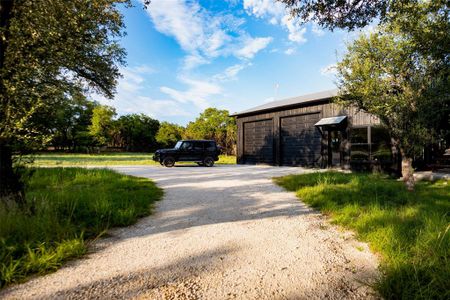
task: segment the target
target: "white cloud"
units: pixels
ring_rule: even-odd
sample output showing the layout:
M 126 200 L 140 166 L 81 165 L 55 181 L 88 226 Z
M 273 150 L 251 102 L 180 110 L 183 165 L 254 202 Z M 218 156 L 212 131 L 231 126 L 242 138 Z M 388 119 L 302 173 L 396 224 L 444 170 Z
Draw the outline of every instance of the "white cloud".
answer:
M 173 36 L 181 47 L 188 52 L 193 51 L 200 47 L 203 42 L 206 41 L 206 34 L 202 25 L 202 16 L 201 7 L 196 3 L 192 3 L 189 5 L 180 0 L 166 1 L 153 0 L 147 12 L 150 15 L 157 30 L 167 35 Z
M 133 72 L 132 70 L 124 68 L 123 67 L 120 71 L 120 72 L 125 80 L 131 82 L 135 83 L 139 83 L 143 81 L 144 80 L 137 72 Z
M 118 82 L 118 90 L 122 90 L 126 92 L 130 92 L 130 93 L 138 91 L 141 87 L 141 86 L 144 81 L 144 75 L 156 73 L 154 69 L 146 65 L 141 65 L 139 66 L 129 67 L 125 67 L 120 69 L 121 77 Z
M 161 86 L 160 91 L 170 97 L 170 99 L 186 107 L 190 107 L 190 111 L 201 111 L 209 107 L 215 102 L 214 106 L 218 107 L 223 106 L 221 103 L 217 103 L 217 97 L 224 97 L 224 91 L 220 84 L 224 82 L 237 79 L 239 72 L 252 65 L 248 60 L 228 67 L 223 71 L 212 76 L 206 80 L 196 79 L 183 75 L 178 76 L 178 80 L 185 85 L 185 88 L 176 88 L 168 86 Z
M 289 15 L 285 15 L 281 20 L 281 22 L 287 29 L 289 33 L 288 36 L 289 40 L 299 43 L 303 43 L 307 41 L 305 37 L 304 36 L 306 32 L 306 28 L 305 27 L 301 27 L 298 20 L 293 18 Z
M 191 54 L 193 55 L 189 55 L 184 58 L 183 67 L 184 70 L 189 70 L 201 65 L 207 64 L 211 63 L 206 59 L 202 56 L 198 54 Z
M 249 62 L 246 62 L 233 65 L 227 68 L 222 72 L 210 77 L 210 80 L 202 80 L 190 78 L 185 75 L 179 76 L 177 79 L 187 87 L 182 89 L 165 86 L 160 86 L 160 91 L 168 96 L 173 100 L 184 105 L 190 105 L 199 110 L 203 110 L 206 108 L 211 106 L 211 97 L 216 97 L 219 95 L 223 95 L 223 90 L 219 83 L 237 79 L 237 74 L 247 67 L 253 65 Z
M 326 66 L 322 68 L 321 67 L 320 73 L 325 76 L 333 76 L 337 74 L 336 64 L 331 64 Z
M 96 94 L 92 95 L 93 99 L 96 100 L 102 104 L 111 106 L 116 108 L 117 112 L 120 114 L 143 113 L 155 118 L 161 118 L 173 116 L 186 116 L 190 115 L 175 101 L 170 99 L 154 99 L 141 95 L 145 94 L 146 82 L 146 76 L 155 73 L 154 69 L 146 65 L 122 68 L 120 72 L 123 76 L 118 80 L 117 91 L 114 100 L 110 100 L 100 95 Z
M 283 52 L 287 55 L 291 55 L 295 53 L 296 51 L 296 49 L 292 47 L 291 47 L 287 49 Z
M 242 65 L 239 64 L 229 67 L 225 70 L 225 74 L 227 79 L 236 77 L 239 72 L 245 68 L 245 66 L 241 64 Z
M 244 43 L 243 41 L 243 47 L 242 47 L 235 52 L 235 54 L 237 57 L 250 59 L 254 57 L 256 53 L 265 48 L 272 41 L 272 37 L 267 37 L 265 38 L 246 38 Z
M 154 118 L 180 116 L 185 117 L 191 115 L 181 107 L 176 101 L 170 100 L 163 100 L 153 99 L 149 97 L 142 96 L 137 98 L 139 108 L 139 112 L 144 112 L 148 115 Z M 135 112 L 137 108 L 130 108 L 130 113 Z
M 181 103 L 191 103 L 198 108 L 203 110 L 209 106 L 208 97 L 222 93 L 222 88 L 218 85 L 212 82 L 200 80 L 196 80 L 184 77 L 180 77 L 180 81 L 187 85 L 187 89 L 181 90 L 165 86 L 160 87 L 160 91 L 170 96 L 174 100 Z
M 135 94 L 126 93 L 124 94 L 119 91 L 113 101 L 97 95 L 92 98 L 104 105 L 113 106 L 120 115 L 127 114 L 138 113 L 138 114 L 142 113 L 158 119 L 166 117 L 179 116 L 190 116 L 190 114 L 181 107 L 177 102 L 170 99 L 155 99 L 148 97 Z
M 223 81 L 236 80 L 237 78 L 238 73 L 244 69 L 249 66 L 251 66 L 251 62 L 246 64 L 236 64 L 227 68 L 222 72 L 211 77 L 215 80 L 219 81 Z
M 230 14 L 213 15 L 199 4 L 196 0 L 192 1 L 174 0 L 153 0 L 150 5 L 147 11 L 158 31 L 174 38 L 180 46 L 187 54 L 184 63 L 183 69 L 188 70 L 200 65 L 208 63 L 211 59 L 221 56 L 233 55 L 244 59 L 251 58 L 258 52 L 266 47 L 271 40 L 269 37 L 263 37 L 255 38 L 251 37 L 240 28 L 244 21 L 244 19 L 236 17 Z M 248 49 L 248 52 L 241 54 L 241 49 Z
M 133 72 L 135 72 L 141 74 L 152 74 L 156 72 L 153 68 L 149 66 L 144 64 L 145 65 L 141 65 L 128 68 L 130 70 Z
M 301 26 L 298 20 L 290 17 L 289 13 L 284 4 L 280 2 L 275 2 L 275 0 L 244 0 L 244 8 L 249 15 L 253 15 L 259 18 L 267 19 L 269 23 L 274 25 L 279 24 L 284 27 L 284 29 L 288 31 L 288 39 L 293 42 L 299 43 L 303 43 L 307 41 L 305 37 L 306 28 Z
M 244 9 L 257 17 L 262 17 L 271 16 L 275 17 L 274 22 L 286 13 L 286 9 L 284 5 L 279 2 L 275 2 L 272 0 L 244 0 L 243 7 L 244 5 Z
M 303 43 L 305 43 L 307 40 L 304 36 L 306 32 L 306 28 L 300 28 L 293 26 L 294 30 L 290 30 L 289 36 L 288 36 L 290 40 L 296 42 L 300 44 Z
M 213 14 L 199 4 L 199 0 L 153 0 L 146 11 L 153 23 L 156 30 L 174 39 L 185 53 L 180 70 L 176 77 L 179 82 L 175 85 L 166 85 L 160 86 L 159 90 L 177 105 L 187 108 L 191 111 L 204 109 L 210 106 L 211 99 L 224 93 L 219 83 L 236 79 L 239 72 L 251 65 L 250 60 L 272 42 L 272 37 L 253 37 L 241 27 L 246 20 L 227 13 Z M 191 70 L 199 66 L 211 63 L 215 59 L 219 57 L 230 57 L 231 55 L 241 61 L 227 68 L 222 72 L 203 80 L 194 77 L 190 74 Z M 125 89 L 132 90 L 135 85 L 128 88 L 125 83 Z

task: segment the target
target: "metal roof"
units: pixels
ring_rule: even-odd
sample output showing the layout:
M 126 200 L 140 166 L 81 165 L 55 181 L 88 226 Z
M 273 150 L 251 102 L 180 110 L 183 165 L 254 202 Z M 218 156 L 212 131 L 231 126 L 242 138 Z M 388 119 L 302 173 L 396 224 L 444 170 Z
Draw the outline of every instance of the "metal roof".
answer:
M 316 93 L 299 96 L 276 101 L 272 101 L 256 107 L 236 113 L 235 113 L 230 116 L 237 116 L 255 113 L 270 110 L 276 109 L 284 107 L 294 106 L 298 104 L 302 104 L 326 99 L 334 97 L 338 95 L 338 89 L 329 90 Z
M 315 126 L 323 126 L 338 125 L 342 123 L 347 117 L 348 116 L 335 116 L 337 117 L 333 117 L 323 118 L 316 123 Z

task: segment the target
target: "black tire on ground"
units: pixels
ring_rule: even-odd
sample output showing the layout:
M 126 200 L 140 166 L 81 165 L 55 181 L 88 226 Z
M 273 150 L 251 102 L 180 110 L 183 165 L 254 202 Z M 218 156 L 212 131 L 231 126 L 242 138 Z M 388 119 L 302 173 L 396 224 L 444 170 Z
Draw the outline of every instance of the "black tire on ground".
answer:
M 172 157 L 166 157 L 165 159 L 164 157 L 163 164 L 166 167 L 173 167 L 175 164 L 175 159 Z
M 205 159 L 203 161 L 203 165 L 207 167 L 212 167 L 214 164 L 214 159 L 211 157 L 205 157 Z

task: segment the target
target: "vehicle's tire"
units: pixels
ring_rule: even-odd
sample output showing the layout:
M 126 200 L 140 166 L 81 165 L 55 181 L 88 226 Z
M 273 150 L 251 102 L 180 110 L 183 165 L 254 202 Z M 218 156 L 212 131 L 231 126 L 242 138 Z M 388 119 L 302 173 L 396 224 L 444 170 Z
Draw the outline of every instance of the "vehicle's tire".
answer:
M 167 167 L 173 167 L 175 164 L 175 160 L 174 158 L 169 156 L 169 157 L 164 158 L 163 163 L 164 166 Z
M 205 157 L 203 161 L 203 165 L 207 167 L 212 167 L 214 164 L 214 159 L 211 157 Z

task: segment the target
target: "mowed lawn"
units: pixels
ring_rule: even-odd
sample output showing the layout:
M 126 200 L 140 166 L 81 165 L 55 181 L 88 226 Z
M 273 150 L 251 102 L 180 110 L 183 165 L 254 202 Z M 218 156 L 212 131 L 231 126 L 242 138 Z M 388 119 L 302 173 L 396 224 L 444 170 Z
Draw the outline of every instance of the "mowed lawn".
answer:
M 152 212 L 152 204 L 161 198 L 164 192 L 148 179 L 122 175 L 111 170 L 101 169 L 69 168 L 38 168 L 28 170 L 32 174 L 26 181 L 26 202 L 21 209 L 13 203 L 6 203 L 0 200 L 0 288 L 12 282 L 19 282 L 32 274 L 41 274 L 56 270 L 67 260 L 84 254 L 90 241 L 105 233 L 107 229 L 117 226 L 126 226 L 136 222 L 138 218 L 148 215 Z
M 354 231 L 362 241 L 368 242 L 372 250 L 382 255 L 381 268 L 383 275 L 376 287 L 382 296 L 387 299 L 450 299 L 450 182 L 441 180 L 436 182 L 418 182 L 414 192 L 408 192 L 402 182 L 379 175 L 365 174 L 347 174 L 335 172 L 318 173 L 286 176 L 274 179 L 276 183 L 290 191 L 294 191 L 301 200 L 329 216 L 334 223 Z
M 32 166 L 81 166 L 92 165 L 99 166 L 122 165 L 160 165 L 160 164 L 152 160 L 153 153 L 135 153 L 125 152 L 123 153 L 112 153 L 90 154 L 55 153 L 43 153 L 25 157 L 25 159 L 29 159 L 33 160 Z M 220 155 L 219 160 L 215 164 L 236 164 L 236 156 Z M 179 162 L 178 164 L 189 164 Z M 194 163 L 189 163 L 194 165 Z

